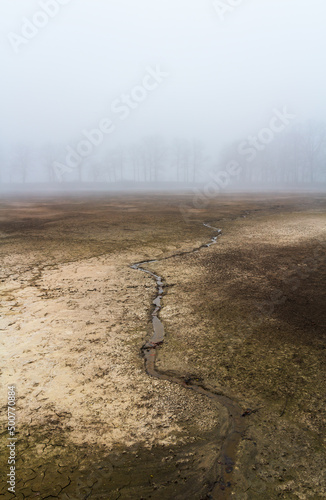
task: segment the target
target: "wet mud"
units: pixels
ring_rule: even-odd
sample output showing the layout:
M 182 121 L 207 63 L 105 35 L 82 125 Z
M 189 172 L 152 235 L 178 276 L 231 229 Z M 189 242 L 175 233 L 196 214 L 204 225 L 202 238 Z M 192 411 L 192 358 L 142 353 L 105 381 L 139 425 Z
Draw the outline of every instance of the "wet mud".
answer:
M 198 247 L 186 252 L 179 252 L 171 256 L 160 259 L 144 261 L 131 265 L 132 269 L 141 271 L 148 274 L 155 279 L 157 287 L 157 295 L 153 302 L 152 320 L 153 332 L 152 336 L 142 347 L 142 351 L 145 362 L 145 367 L 146 371 L 150 376 L 161 380 L 165 380 L 201 394 L 215 401 L 220 405 L 227 409 L 229 418 L 229 424 L 227 433 L 224 439 L 216 465 L 216 475 L 214 484 L 212 488 L 207 494 L 207 498 L 217 500 L 231 498 L 233 474 L 239 443 L 246 429 L 246 425 L 244 418 L 248 413 L 241 408 L 237 403 L 228 397 L 211 391 L 202 384 L 197 382 L 199 380 L 195 375 L 191 377 L 187 376 L 173 376 L 162 371 L 158 371 L 155 366 L 155 362 L 158 348 L 163 346 L 165 335 L 164 325 L 160 319 L 159 314 L 162 308 L 162 302 L 164 294 L 164 285 L 163 278 L 150 270 L 146 269 L 146 265 L 188 254 L 196 253 L 217 243 L 219 237 L 223 231 L 214 227 L 207 223 L 203 225 L 212 230 L 217 234 L 211 238 L 210 242 L 203 244 Z

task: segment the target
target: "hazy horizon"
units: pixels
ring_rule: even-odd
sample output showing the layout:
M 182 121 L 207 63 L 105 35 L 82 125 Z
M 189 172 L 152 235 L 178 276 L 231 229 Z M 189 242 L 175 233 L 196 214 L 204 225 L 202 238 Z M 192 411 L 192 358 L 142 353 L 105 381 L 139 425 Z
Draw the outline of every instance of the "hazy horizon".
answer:
M 205 151 L 205 170 L 218 165 L 221 152 L 235 141 L 239 144 L 268 126 L 275 112 L 285 110 L 299 125 L 309 121 L 318 123 L 326 121 L 324 73 L 321 62 L 326 38 L 324 27 L 326 5 L 320 0 L 307 3 L 301 0 L 259 2 L 255 0 L 231 1 L 205 1 L 185 0 L 160 2 L 123 0 L 97 0 L 96 5 L 90 0 L 16 0 L 3 0 L 1 6 L 2 15 L 0 21 L 3 74 L 1 98 L 2 110 L 0 122 L 2 167 L 5 182 L 17 182 L 11 171 L 12 151 L 24 147 L 37 152 L 29 167 L 31 179 L 41 171 L 42 151 L 52 149 L 51 161 L 65 162 L 68 152 L 77 148 L 94 130 L 105 129 L 99 145 L 94 146 L 86 159 L 103 163 L 108 148 L 129 148 L 149 136 L 161 137 L 165 144 L 171 145 L 175 139 L 201 142 Z M 172 180 L 173 161 L 167 170 L 167 180 Z

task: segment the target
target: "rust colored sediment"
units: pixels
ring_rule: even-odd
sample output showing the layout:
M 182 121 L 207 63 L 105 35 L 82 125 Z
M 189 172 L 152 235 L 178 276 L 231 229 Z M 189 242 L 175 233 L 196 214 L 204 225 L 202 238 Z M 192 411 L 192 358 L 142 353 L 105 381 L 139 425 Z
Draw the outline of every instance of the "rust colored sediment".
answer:
M 242 436 L 246 428 L 243 410 L 237 403 L 227 396 L 215 392 L 210 389 L 206 388 L 204 384 L 196 383 L 195 378 L 191 378 L 182 376 L 172 376 L 163 372 L 156 370 L 155 364 L 157 347 L 163 344 L 164 340 L 164 327 L 158 315 L 162 307 L 161 304 L 164 293 L 164 286 L 162 278 L 158 275 L 144 267 L 147 264 L 158 262 L 169 259 L 188 254 L 195 253 L 216 243 L 218 238 L 221 234 L 221 230 L 213 227 L 208 224 L 203 224 L 218 233 L 209 242 L 189 251 L 181 252 L 160 259 L 144 261 L 131 265 L 132 269 L 139 270 L 148 274 L 156 280 L 157 288 L 157 295 L 153 303 L 155 307 L 152 313 L 153 334 L 149 341 L 143 345 L 142 350 L 145 362 L 145 368 L 148 375 L 161 380 L 166 380 L 172 383 L 178 384 L 187 389 L 192 390 L 216 401 L 227 409 L 229 417 L 229 426 L 220 451 L 219 459 L 216 465 L 216 475 L 214 487 L 207 494 L 206 499 L 223 500 L 231 498 L 233 472 L 236 459 L 237 450 Z

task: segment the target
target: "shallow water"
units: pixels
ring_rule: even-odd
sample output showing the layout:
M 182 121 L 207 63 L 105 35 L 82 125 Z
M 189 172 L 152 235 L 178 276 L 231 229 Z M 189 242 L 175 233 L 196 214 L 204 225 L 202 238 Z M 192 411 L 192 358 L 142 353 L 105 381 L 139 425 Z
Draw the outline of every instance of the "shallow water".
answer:
M 217 243 L 220 235 L 221 237 L 221 231 L 205 222 L 204 226 L 218 233 L 207 243 L 201 244 L 201 246 L 190 251 L 180 252 L 168 257 L 155 260 L 150 260 L 132 264 L 132 269 L 138 270 L 146 273 L 150 275 L 155 279 L 157 286 L 157 295 L 153 302 L 155 307 L 152 313 L 152 317 L 153 333 L 150 339 L 143 345 L 142 350 L 145 361 L 145 368 L 148 375 L 163 380 L 167 380 L 204 395 L 214 400 L 228 410 L 229 418 L 229 426 L 228 431 L 224 439 L 216 469 L 216 481 L 212 490 L 208 492 L 206 498 L 215 499 L 226 499 L 231 498 L 233 472 L 239 443 L 246 428 L 243 410 L 235 401 L 225 395 L 219 394 L 207 389 L 204 384 L 198 383 L 196 377 L 191 378 L 182 376 L 173 376 L 158 371 L 155 366 L 156 354 L 156 349 L 163 344 L 165 335 L 164 326 L 158 315 L 162 307 L 162 299 L 164 295 L 164 285 L 163 280 L 160 276 L 149 270 L 144 266 L 179 256 L 198 252 Z

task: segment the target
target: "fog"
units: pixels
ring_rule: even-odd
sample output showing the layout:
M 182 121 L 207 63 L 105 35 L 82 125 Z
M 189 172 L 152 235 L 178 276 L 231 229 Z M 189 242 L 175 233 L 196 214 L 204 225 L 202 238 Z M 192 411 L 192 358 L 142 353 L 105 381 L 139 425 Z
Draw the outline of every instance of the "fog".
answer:
M 37 0 L 1 0 L 0 10 L 1 50 L 0 180 L 3 190 L 19 184 L 27 186 L 37 183 L 111 186 L 125 183 L 154 184 L 175 183 L 187 185 L 205 182 L 222 171 L 225 188 L 256 187 L 325 187 L 326 143 L 326 114 L 324 52 L 326 37 L 325 27 L 326 5 L 324 0 L 177 0 Z

